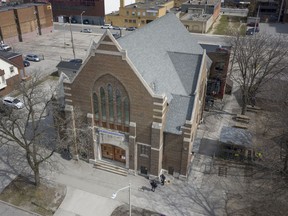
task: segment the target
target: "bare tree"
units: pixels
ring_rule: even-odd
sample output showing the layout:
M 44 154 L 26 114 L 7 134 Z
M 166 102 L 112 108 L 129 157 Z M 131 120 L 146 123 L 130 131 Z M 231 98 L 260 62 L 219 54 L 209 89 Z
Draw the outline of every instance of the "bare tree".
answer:
M 241 113 L 245 115 L 247 106 L 258 92 L 260 87 L 264 85 L 268 81 L 283 72 L 288 66 L 287 56 L 288 52 L 287 42 L 287 38 L 281 35 L 269 35 L 264 33 L 243 37 L 238 34 L 228 39 L 232 47 L 232 61 L 231 65 L 233 66 L 231 75 L 233 80 L 239 85 L 242 96 L 242 105 Z
M 50 86 L 44 86 L 40 84 L 39 76 L 33 76 L 29 81 L 21 83 L 19 87 L 19 94 L 18 98 L 23 100 L 25 107 L 19 110 L 13 109 L 10 113 L 2 112 L 0 122 L 0 137 L 2 144 L 17 145 L 23 150 L 28 164 L 34 175 L 34 182 L 36 186 L 40 186 L 40 165 L 47 161 L 53 154 L 56 150 L 58 137 L 55 134 L 52 115 L 53 115 L 52 108 L 52 101 L 55 88 Z

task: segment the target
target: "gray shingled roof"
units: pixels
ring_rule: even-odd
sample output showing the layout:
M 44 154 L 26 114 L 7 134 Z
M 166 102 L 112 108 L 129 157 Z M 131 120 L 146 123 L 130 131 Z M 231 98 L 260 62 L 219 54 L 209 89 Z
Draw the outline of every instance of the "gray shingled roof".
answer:
M 66 74 L 70 81 L 71 80 L 76 76 L 76 75 L 82 64 L 80 63 L 70 62 L 64 61 L 60 61 L 57 66 L 56 66 L 59 71 L 60 68 L 61 72 L 62 72 Z
M 122 48 L 127 51 L 128 56 L 144 79 L 154 92 L 155 94 L 166 95 L 168 99 L 168 104 L 172 99 L 172 94 L 183 95 L 188 95 L 192 92 L 187 91 L 187 89 L 193 89 L 188 87 L 187 81 L 183 82 L 183 77 L 191 72 L 191 87 L 193 84 L 193 75 L 200 71 L 193 71 L 194 69 L 198 69 L 199 55 L 203 54 L 203 50 L 196 40 L 194 40 L 184 26 L 174 14 L 170 13 L 152 22 L 140 29 L 117 40 Z M 185 65 L 181 66 L 175 62 L 175 59 L 181 57 L 171 53 L 180 53 L 185 54 L 188 56 L 182 55 L 184 59 L 180 61 Z
M 0 53 L 0 57 L 4 58 L 5 59 L 9 59 L 20 55 L 22 54 L 12 52 L 2 51 L 1 49 Z
M 253 137 L 252 133 L 244 129 L 242 129 L 231 127 L 224 126 L 221 131 L 220 138 L 220 142 L 223 143 L 229 144 L 242 146 L 247 147 L 252 147 L 252 137 Z
M 169 105 L 169 108 L 167 113 L 166 124 L 164 130 L 166 132 L 176 134 L 181 134 L 181 126 L 185 125 L 186 119 L 191 119 L 191 113 L 193 108 L 194 100 L 194 96 L 190 96 L 172 95 L 174 97 Z
M 177 53 L 173 52 L 168 52 L 168 54 L 180 79 L 181 82 L 186 92 L 185 96 L 186 95 L 190 95 L 193 94 L 196 88 L 198 78 L 201 64 L 202 58 L 203 55 L 195 54 Z

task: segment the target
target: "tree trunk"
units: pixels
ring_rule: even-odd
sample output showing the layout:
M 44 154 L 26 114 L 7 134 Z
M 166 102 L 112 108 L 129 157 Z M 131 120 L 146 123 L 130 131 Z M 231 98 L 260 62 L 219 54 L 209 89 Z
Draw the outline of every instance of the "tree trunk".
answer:
M 241 111 L 241 115 L 245 115 L 246 114 L 247 104 L 247 99 L 248 101 L 247 94 L 243 92 L 242 93 L 242 104 Z
M 35 185 L 37 188 L 40 184 L 40 178 L 39 165 L 37 165 L 36 165 L 34 170 L 33 168 L 34 176 Z
M 284 162 L 283 173 L 286 173 L 288 168 L 288 145 L 287 147 L 288 144 L 286 143 L 285 155 Z

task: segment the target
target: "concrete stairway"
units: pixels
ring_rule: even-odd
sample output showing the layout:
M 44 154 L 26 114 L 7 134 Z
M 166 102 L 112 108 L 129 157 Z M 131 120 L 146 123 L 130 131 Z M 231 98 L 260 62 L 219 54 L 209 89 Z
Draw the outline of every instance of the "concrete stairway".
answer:
M 126 168 L 118 166 L 106 161 L 101 160 L 100 162 L 98 159 L 94 165 L 95 168 L 98 169 L 110 172 L 124 176 L 127 176 L 128 172 L 128 170 Z

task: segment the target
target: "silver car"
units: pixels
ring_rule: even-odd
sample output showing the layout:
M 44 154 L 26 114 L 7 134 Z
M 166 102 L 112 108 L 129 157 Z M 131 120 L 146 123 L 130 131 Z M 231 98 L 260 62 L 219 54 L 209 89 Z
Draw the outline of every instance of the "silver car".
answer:
M 7 97 L 3 98 L 3 104 L 10 107 L 18 109 L 20 109 L 24 108 L 24 105 L 19 99 L 11 97 Z
M 36 55 L 32 54 L 28 54 L 28 56 L 27 54 L 25 59 L 29 61 L 33 61 L 38 62 L 40 61 L 40 58 Z

